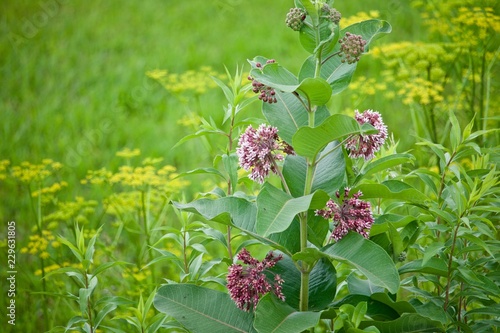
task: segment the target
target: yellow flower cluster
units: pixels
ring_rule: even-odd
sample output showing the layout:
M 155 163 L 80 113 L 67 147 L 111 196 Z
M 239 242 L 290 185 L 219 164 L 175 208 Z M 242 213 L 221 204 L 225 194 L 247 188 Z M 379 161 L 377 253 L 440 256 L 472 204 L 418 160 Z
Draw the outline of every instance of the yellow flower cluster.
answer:
M 116 156 L 126 158 L 128 159 L 133 157 L 138 156 L 141 154 L 140 149 L 136 149 L 138 148 L 132 150 L 129 148 L 124 148 L 124 149 L 116 153 Z
M 409 104 L 413 102 L 425 105 L 439 103 L 444 101 L 444 86 L 446 73 L 444 67 L 448 63 L 454 61 L 456 54 L 454 50 L 450 50 L 443 44 L 433 43 L 407 42 L 388 44 L 374 48 L 372 54 L 376 58 L 381 59 L 386 70 L 382 71 L 383 82 L 393 85 L 395 89 L 388 89 L 384 95 L 387 99 L 396 97 L 396 93 L 402 100 L 404 104 Z M 374 89 L 384 88 L 381 84 Z
M 32 164 L 26 161 L 21 163 L 19 166 L 13 166 L 11 169 L 11 173 L 14 178 L 24 183 L 39 182 L 52 175 L 56 171 L 62 168 L 62 164 L 54 161 L 50 159 L 44 159 L 41 164 Z
M 142 193 L 139 191 L 129 191 L 125 192 L 121 192 L 112 194 L 111 196 L 103 200 L 103 203 L 106 208 L 106 213 L 109 214 L 121 217 L 125 214 L 132 214 L 138 211 L 142 206 Z M 152 201 L 155 202 L 154 199 L 158 196 L 154 195 Z
M 56 263 L 51 265 L 45 266 L 44 269 L 45 274 L 47 274 L 51 272 L 64 267 L 75 266 L 75 264 L 72 264 L 68 262 L 65 262 L 60 265 Z M 41 269 L 38 269 L 34 272 L 35 276 L 41 276 L 43 272 L 42 271 Z M 81 263 L 77 263 L 79 264 L 76 264 L 76 267 L 81 269 L 82 267 Z
M 168 91 L 174 94 L 193 93 L 199 95 L 203 94 L 209 89 L 215 88 L 217 85 L 211 78 L 211 76 L 216 77 L 224 77 L 214 71 L 211 67 L 205 66 L 196 71 L 194 70 L 189 70 L 181 74 L 174 73 L 170 73 L 166 70 L 160 70 L 158 69 L 146 72 L 147 76 L 157 81 Z
M 2 180 L 6 179 L 6 174 L 7 168 L 10 164 L 10 161 L 8 160 L 0 160 L 0 180 Z
M 408 42 L 396 43 L 388 44 L 374 48 L 371 54 L 376 58 L 381 58 L 386 68 L 393 70 L 397 80 L 406 79 L 417 76 L 426 78 L 428 80 L 434 81 L 442 79 L 445 75 L 442 65 L 452 62 L 456 57 L 456 53 L 448 49 L 444 44 L 434 43 Z
M 95 213 L 95 207 L 99 204 L 94 200 L 86 200 L 82 197 L 76 197 L 75 201 L 69 202 L 57 202 L 58 209 L 54 212 L 44 217 L 44 221 L 49 222 L 59 221 L 66 222 L 71 221 L 73 218 L 79 225 L 88 224 L 88 218 L 86 217 Z
M 414 6 L 423 8 L 422 18 L 431 31 L 450 37 L 452 41 L 458 45 L 467 47 L 480 45 L 484 45 L 496 34 L 500 33 L 500 16 L 496 15 L 493 6 L 495 5 L 493 1 L 477 1 L 472 0 L 465 3 L 462 1 L 448 1 L 437 5 L 432 2 L 425 4 L 421 1 L 415 1 Z
M 142 269 L 142 270 L 136 267 L 135 267 L 128 271 L 129 272 L 124 272 L 122 273 L 122 277 L 126 279 L 130 277 L 132 277 L 135 281 L 140 282 L 144 281 L 147 277 L 151 275 L 151 271 L 147 268 Z
M 50 196 L 60 191 L 63 187 L 67 187 L 68 183 L 65 181 L 60 181 L 62 182 L 57 182 L 49 186 L 33 192 L 32 195 L 33 197 L 37 197 L 40 195 L 45 196 L 43 195 L 48 195 Z
M 387 84 L 384 82 L 380 82 L 374 78 L 368 78 L 364 76 L 359 76 L 357 79 L 350 83 L 349 88 L 353 93 L 353 97 L 356 99 L 366 96 L 374 96 L 378 92 L 383 92 L 387 90 Z
M 108 179 L 112 176 L 113 173 L 105 168 L 102 168 L 98 170 L 88 170 L 85 179 L 81 180 L 82 185 L 83 184 L 89 184 L 100 185 L 106 183 Z
M 114 173 L 104 168 L 96 171 L 89 171 L 86 177 L 81 183 L 100 184 L 107 183 L 113 185 L 121 185 L 127 187 L 132 187 L 136 189 L 144 189 L 151 187 L 162 191 L 165 193 L 177 193 L 190 183 L 189 182 L 177 177 L 176 168 L 170 165 L 166 165 L 158 169 L 154 164 L 158 164 L 162 159 L 145 158 L 142 162 L 143 166 L 136 167 L 126 166 L 120 166 L 118 172 Z
M 416 78 L 408 82 L 398 91 L 398 95 L 405 96 L 403 103 L 408 105 L 412 103 L 417 103 L 422 105 L 426 105 L 438 103 L 444 101 L 443 92 L 443 87 L 440 85 L 426 80 L 422 78 Z
M 342 18 L 340 21 L 341 28 L 344 28 L 356 23 L 367 20 L 372 19 L 376 19 L 380 17 L 380 13 L 375 10 L 371 10 L 373 11 L 366 12 L 362 11 L 355 14 L 346 18 Z
M 192 128 L 197 128 L 201 124 L 201 120 L 200 116 L 191 113 L 184 116 L 177 121 L 177 124 L 181 125 L 185 127 Z
M 29 241 L 26 247 L 21 248 L 21 253 L 28 253 L 32 255 L 38 255 L 41 259 L 46 259 L 50 257 L 50 253 L 48 251 L 49 247 L 56 248 L 60 246 L 60 243 L 56 239 L 52 232 L 48 230 L 42 230 L 42 235 L 37 235 L 39 234 L 29 236 Z

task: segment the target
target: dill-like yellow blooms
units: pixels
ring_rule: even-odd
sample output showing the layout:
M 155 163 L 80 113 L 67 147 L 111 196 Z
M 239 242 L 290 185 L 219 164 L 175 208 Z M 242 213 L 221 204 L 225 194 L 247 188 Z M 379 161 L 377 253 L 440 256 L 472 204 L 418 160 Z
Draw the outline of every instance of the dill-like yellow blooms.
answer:
M 367 12 L 362 11 L 355 14 L 346 18 L 341 18 L 340 23 L 341 28 L 344 28 L 356 23 L 371 19 L 377 19 L 381 16 L 380 15 L 379 11 L 374 10 Z
M 217 85 L 211 77 L 225 78 L 225 76 L 218 73 L 208 66 L 204 66 L 197 70 L 189 70 L 180 74 L 174 73 L 170 73 L 166 70 L 155 69 L 146 73 L 147 76 L 157 81 L 168 91 L 174 94 L 178 95 L 186 93 L 192 93 L 196 95 L 204 94 L 207 90 L 215 88 Z

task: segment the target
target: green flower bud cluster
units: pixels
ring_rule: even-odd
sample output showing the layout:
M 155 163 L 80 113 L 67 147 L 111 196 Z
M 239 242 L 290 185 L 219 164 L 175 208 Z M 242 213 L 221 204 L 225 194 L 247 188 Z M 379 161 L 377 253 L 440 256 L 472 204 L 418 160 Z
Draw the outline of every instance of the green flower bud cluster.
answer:
M 322 6 L 322 11 L 326 13 L 326 17 L 330 20 L 335 24 L 338 25 L 340 21 L 341 17 L 341 13 L 337 10 L 335 8 L 331 8 L 328 4 L 324 4 L 323 8 Z
M 303 25 L 306 17 L 306 12 L 304 9 L 298 8 L 291 8 L 288 14 L 287 13 L 286 22 L 285 20 L 286 25 L 295 31 L 299 31 Z

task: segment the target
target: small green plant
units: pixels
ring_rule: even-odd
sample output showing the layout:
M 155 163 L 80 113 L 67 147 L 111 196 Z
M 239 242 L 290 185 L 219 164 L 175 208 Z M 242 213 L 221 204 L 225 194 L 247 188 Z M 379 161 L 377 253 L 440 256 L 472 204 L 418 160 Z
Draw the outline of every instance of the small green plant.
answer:
M 84 229 L 75 224 L 75 238 L 74 243 L 63 237 L 59 237 L 59 241 L 70 249 L 77 260 L 80 267 L 66 267 L 60 268 L 46 275 L 46 278 L 55 274 L 64 274 L 74 281 L 79 288 L 77 293 L 71 293 L 60 295 L 78 303 L 80 313 L 70 319 L 65 327 L 56 327 L 50 331 L 54 332 L 58 331 L 62 332 L 75 331 L 89 333 L 95 333 L 100 327 L 107 328 L 103 323 L 104 319 L 113 311 L 116 309 L 119 303 L 112 298 L 95 299 L 94 295 L 99 283 L 99 275 L 111 267 L 123 264 L 123 262 L 118 261 L 114 261 L 98 265 L 94 265 L 95 244 L 101 230 L 99 229 L 86 245 L 85 240 Z

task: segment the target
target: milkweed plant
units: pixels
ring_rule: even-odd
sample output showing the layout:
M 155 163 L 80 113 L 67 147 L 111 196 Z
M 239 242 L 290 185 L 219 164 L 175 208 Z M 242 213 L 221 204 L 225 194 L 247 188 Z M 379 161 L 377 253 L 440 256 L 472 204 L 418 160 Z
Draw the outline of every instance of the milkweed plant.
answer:
M 488 154 L 476 145 L 475 139 L 492 131 L 472 132 L 473 121 L 462 131 L 454 115 L 450 113 L 451 134 L 449 147 L 423 140 L 419 143 L 438 159 L 438 170 L 423 169 L 408 171 L 415 159 L 410 153 L 399 153 L 382 115 L 405 111 L 366 109 L 339 114 L 329 99 L 347 89 L 359 63 L 375 40 L 391 32 L 391 25 L 383 20 L 371 19 L 343 27 L 341 13 L 333 7 L 333 1 L 296 0 L 283 22 L 297 34 L 300 44 L 309 53 L 297 75 L 285 68 L 278 59 L 258 56 L 248 61 L 250 68 L 248 76 L 238 67 L 228 84 L 215 77 L 228 102 L 221 122 L 204 120 L 201 129 L 181 141 L 213 135 L 222 137 L 222 150 L 214 159 L 213 167 L 190 170 L 185 176 L 208 175 L 222 179 L 221 185 L 189 202 L 171 202 L 178 211 L 190 213 L 222 231 L 218 240 L 225 245 L 227 270 L 212 281 L 170 282 L 158 288 L 154 301 L 157 310 L 166 314 L 176 326 L 190 332 L 402 332 L 484 331 L 499 319 L 488 315 L 495 311 L 499 281 L 493 272 L 498 265 L 477 259 L 494 255 L 496 229 L 491 218 L 498 209 L 498 173 L 489 161 Z M 494 200 L 496 208 L 478 214 L 478 207 Z M 249 104 L 260 102 L 262 114 L 251 114 Z M 474 165 L 464 166 L 464 157 Z

